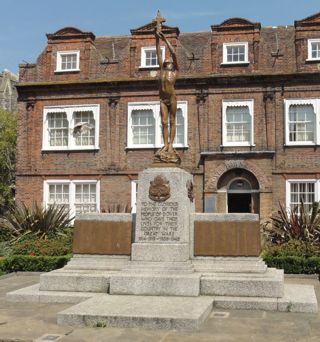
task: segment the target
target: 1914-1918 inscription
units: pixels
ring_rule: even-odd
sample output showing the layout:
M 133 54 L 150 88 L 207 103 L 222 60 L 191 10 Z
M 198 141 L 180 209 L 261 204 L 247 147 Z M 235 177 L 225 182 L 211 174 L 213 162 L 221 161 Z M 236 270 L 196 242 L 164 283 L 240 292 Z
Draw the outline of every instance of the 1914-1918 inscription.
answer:
M 142 202 L 141 209 L 141 222 L 140 233 L 138 239 L 141 242 L 179 242 L 180 238 L 178 228 L 178 202 L 162 202 L 158 203 L 148 202 Z

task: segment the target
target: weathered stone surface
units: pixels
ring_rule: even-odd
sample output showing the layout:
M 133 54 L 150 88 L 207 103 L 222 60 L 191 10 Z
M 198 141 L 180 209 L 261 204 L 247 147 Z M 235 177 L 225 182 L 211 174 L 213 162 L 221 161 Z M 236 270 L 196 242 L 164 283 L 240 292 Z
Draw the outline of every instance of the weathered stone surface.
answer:
M 146 243 L 189 243 L 189 233 L 190 213 L 194 213 L 194 203 L 190 201 L 188 194 L 188 190 L 186 185 L 188 181 L 192 181 L 192 176 L 187 172 L 179 168 L 174 167 L 170 168 L 153 168 L 147 169 L 139 174 L 139 185 L 137 203 L 135 242 Z M 149 191 L 150 185 L 157 176 L 165 177 L 169 182 L 170 190 L 170 196 L 167 200 L 160 202 L 155 201 L 149 198 Z
M 248 274 L 244 273 L 226 273 L 206 274 L 201 277 L 201 295 L 208 295 L 231 296 L 260 297 L 283 297 L 283 270 L 269 269 L 264 273 L 259 273 L 255 274 L 251 273 Z
M 195 330 L 203 323 L 212 310 L 212 305 L 213 299 L 209 297 L 199 297 L 195 298 L 191 297 L 186 298 L 180 297 L 128 296 L 120 296 L 100 295 L 63 311 L 58 314 L 58 324 L 63 325 L 88 326 L 95 326 L 103 324 L 108 327 L 141 327 L 151 329 L 172 329 Z
M 248 297 L 226 296 L 215 296 L 214 299 L 214 307 L 233 310 L 233 309 L 254 310 L 277 311 L 278 303 L 277 298 L 255 297 Z
M 81 292 L 59 291 L 39 291 L 40 284 L 37 284 L 7 293 L 6 297 L 7 301 L 11 302 L 15 302 L 24 303 L 22 302 L 31 303 L 66 303 L 75 304 L 81 302 L 90 298 L 96 295 L 96 293 L 88 292 Z
M 119 273 L 112 276 L 110 280 L 110 294 L 146 295 L 157 296 L 199 296 L 200 292 L 200 274 L 181 274 L 177 275 L 169 274 L 143 273 Z
M 132 220 L 132 214 L 130 213 L 88 213 L 84 214 L 78 214 L 77 216 L 77 220 L 86 221 L 122 221 L 131 222 Z
M 165 262 L 166 261 L 161 262 L 145 261 L 132 261 L 127 267 L 123 269 L 124 272 L 128 272 L 132 273 L 136 272 L 149 273 L 151 274 L 154 273 L 181 274 L 194 273 L 194 269 L 193 265 L 190 260 L 189 261 L 179 262 L 171 262 L 173 261 Z
M 256 257 L 197 257 L 192 260 L 194 266 L 195 272 L 206 273 L 259 273 L 263 273 L 267 271 L 267 266 L 262 258 Z
M 114 273 L 113 271 L 105 272 L 70 272 L 58 270 L 49 273 L 45 273 L 40 275 L 40 291 L 65 291 L 78 292 L 76 291 L 85 292 L 107 292 L 109 288 L 110 278 L 110 274 Z
M 310 285 L 306 285 L 284 284 L 284 296 L 278 299 L 278 311 L 301 312 L 318 313 L 318 308 L 317 299 L 315 294 L 314 287 Z
M 132 246 L 132 260 L 137 261 L 184 261 L 189 260 L 189 244 L 185 243 L 176 244 L 170 243 L 172 244 L 166 244 L 152 243 L 154 244 L 146 243 L 133 243 Z
M 116 270 L 120 270 L 126 266 L 129 260 L 129 256 L 112 255 L 80 254 L 75 254 L 68 263 L 62 270 L 87 270 L 94 271 L 98 270 L 101 271 Z

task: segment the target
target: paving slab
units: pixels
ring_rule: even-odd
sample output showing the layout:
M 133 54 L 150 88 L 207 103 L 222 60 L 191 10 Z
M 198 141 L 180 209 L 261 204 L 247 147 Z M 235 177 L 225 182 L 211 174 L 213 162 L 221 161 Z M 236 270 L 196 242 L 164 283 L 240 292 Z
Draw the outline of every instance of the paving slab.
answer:
M 63 311 L 58 313 L 58 324 L 62 325 L 83 326 L 90 326 L 95 327 L 99 326 L 112 327 L 140 327 L 152 329 L 178 329 L 191 330 L 198 329 L 208 316 L 212 310 L 213 298 L 207 297 L 172 297 L 150 296 L 121 296 L 101 294 Z

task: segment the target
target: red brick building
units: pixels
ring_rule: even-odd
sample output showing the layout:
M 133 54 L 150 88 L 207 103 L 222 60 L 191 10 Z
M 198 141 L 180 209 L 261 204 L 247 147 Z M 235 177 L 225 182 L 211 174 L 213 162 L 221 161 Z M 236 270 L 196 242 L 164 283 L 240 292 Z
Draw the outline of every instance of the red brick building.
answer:
M 307 204 L 320 198 L 320 13 L 295 22 L 293 26 L 264 27 L 241 18 L 231 18 L 205 32 L 181 33 L 177 27 L 164 26 L 164 33 L 176 48 L 180 69 L 176 87 L 178 100 L 176 148 L 182 159 L 181 167 L 193 174 L 195 187 L 195 203 L 198 211 L 217 212 L 255 212 L 266 218 L 277 206 L 279 200 L 290 206 L 298 202 L 301 196 Z M 67 27 L 48 35 L 47 45 L 35 64 L 20 65 L 19 102 L 19 128 L 17 171 L 17 200 L 29 203 L 35 200 L 46 204 L 55 202 L 68 204 L 73 211 L 104 211 L 114 204 L 134 204 L 138 172 L 152 165 L 152 156 L 161 144 L 157 76 L 158 71 L 155 50 L 154 23 L 131 30 L 131 35 L 95 37 L 93 33 Z M 163 55 L 168 54 L 167 48 L 163 47 Z

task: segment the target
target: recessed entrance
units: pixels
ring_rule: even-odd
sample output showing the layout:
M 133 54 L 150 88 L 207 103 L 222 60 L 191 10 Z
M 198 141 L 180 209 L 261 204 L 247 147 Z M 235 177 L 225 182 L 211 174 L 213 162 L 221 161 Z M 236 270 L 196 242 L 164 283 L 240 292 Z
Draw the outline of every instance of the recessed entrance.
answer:
M 231 213 L 251 213 L 251 194 L 249 193 L 228 193 L 228 212 Z
M 230 183 L 227 191 L 228 209 L 228 213 L 251 213 L 252 211 L 251 205 L 252 199 L 251 193 L 252 189 L 250 184 L 247 180 L 240 178 L 234 180 Z
M 250 172 L 246 170 L 242 169 L 232 169 L 225 173 L 219 180 L 218 185 L 219 197 L 218 197 L 220 208 L 224 207 L 227 213 L 259 213 L 259 184 L 255 176 Z M 225 202 L 223 206 L 223 204 L 223 198 Z

